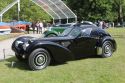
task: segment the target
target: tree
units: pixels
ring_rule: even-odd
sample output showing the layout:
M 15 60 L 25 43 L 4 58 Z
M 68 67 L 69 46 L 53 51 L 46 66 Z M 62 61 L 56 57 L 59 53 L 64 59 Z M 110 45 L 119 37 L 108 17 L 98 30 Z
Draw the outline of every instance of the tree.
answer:
M 119 22 L 119 23 L 123 24 L 123 19 L 125 16 L 125 11 L 124 13 L 125 7 L 125 0 L 63 0 L 71 9 L 78 17 L 78 19 L 79 21 L 84 20 L 88 20 L 93 21 L 98 20 L 115 21 Z M 44 19 L 49 21 L 50 19 L 51 21 L 51 17 L 47 14 L 38 6 L 29 0 L 21 0 L 21 7 L 20 16 L 20 20 L 25 20 L 29 21 L 34 20 L 40 20 Z M 13 7 L 8 11 L 4 14 L 3 19 L 5 21 L 16 19 L 17 19 L 17 5 L 16 5 Z M 0 10 L 1 10 L 5 7 L 14 0 L 1 0 L 0 6 Z
M 80 20 L 93 20 L 91 21 L 98 20 L 107 20 L 111 21 L 115 18 L 112 18 L 116 16 L 115 15 L 112 11 L 112 5 L 109 0 L 83 0 L 85 1 L 81 0 L 67 0 L 69 6 L 77 15 Z
M 115 10 L 117 13 L 118 18 L 117 21 L 118 22 L 122 25 L 123 23 L 123 16 L 124 18 L 123 13 L 123 9 L 125 5 L 124 1 L 125 3 L 125 0 L 113 0 L 113 6 Z
M 30 1 L 32 0 L 21 0 L 21 7 L 20 16 L 20 20 L 24 20 L 28 21 L 35 20 L 41 20 L 46 19 L 44 20 L 50 21 L 51 19 L 51 17 L 47 14 L 38 6 L 32 2 Z M 19 20 L 16 18 L 18 18 L 18 14 L 17 11 L 18 13 L 17 9 L 17 5 L 14 6 L 8 11 L 3 15 L 3 21 Z M 12 0 L 8 0 L 4 1 L 6 0 L 1 0 L 0 6 L 1 4 L 0 9 L 0 11 L 8 5 L 14 1 Z

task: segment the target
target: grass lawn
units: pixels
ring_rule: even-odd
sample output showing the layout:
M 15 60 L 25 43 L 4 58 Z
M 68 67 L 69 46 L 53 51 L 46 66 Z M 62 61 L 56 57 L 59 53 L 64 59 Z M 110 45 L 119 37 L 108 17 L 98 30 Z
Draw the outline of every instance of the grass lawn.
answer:
M 11 38 L 19 36 L 25 33 L 12 33 L 10 34 L 4 35 L 0 35 L 0 41 Z
M 32 71 L 28 70 L 27 65 L 24 63 L 19 62 L 15 59 L 17 58 L 12 58 L 5 61 L 0 62 L 0 83 L 125 83 L 125 44 L 125 28 L 118 28 L 116 29 L 108 29 L 108 32 L 110 32 L 117 42 L 117 46 L 118 48 L 116 52 L 114 53 L 112 57 L 108 58 L 88 58 L 90 57 L 86 58 L 80 60 L 67 62 L 66 64 L 62 64 L 54 66 L 50 66 L 43 70 L 37 71 Z M 14 67 L 11 68 L 11 61 L 15 61 Z

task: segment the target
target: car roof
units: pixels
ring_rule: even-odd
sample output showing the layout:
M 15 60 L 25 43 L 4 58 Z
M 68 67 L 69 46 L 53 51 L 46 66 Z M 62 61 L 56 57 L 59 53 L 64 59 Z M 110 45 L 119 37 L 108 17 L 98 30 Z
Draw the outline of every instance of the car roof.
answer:
M 75 27 L 86 28 L 100 28 L 94 24 L 86 23 L 78 23 L 74 25 Z

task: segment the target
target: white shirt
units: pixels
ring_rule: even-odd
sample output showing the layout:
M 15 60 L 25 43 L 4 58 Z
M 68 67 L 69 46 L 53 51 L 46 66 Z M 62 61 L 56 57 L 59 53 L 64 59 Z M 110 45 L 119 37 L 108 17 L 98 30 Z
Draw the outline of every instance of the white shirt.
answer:
M 40 27 L 43 27 L 43 23 L 41 21 L 39 24 Z

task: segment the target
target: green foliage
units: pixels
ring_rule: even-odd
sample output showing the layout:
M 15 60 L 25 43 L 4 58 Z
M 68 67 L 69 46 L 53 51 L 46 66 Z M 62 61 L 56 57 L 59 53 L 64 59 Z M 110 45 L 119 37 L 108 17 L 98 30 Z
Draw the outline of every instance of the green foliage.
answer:
M 118 13 L 117 14 L 117 21 L 122 24 L 123 24 L 123 19 L 125 18 L 123 18 L 125 14 L 124 9 L 125 11 L 125 0 L 112 0 L 113 6 L 114 8 L 114 12 Z
M 42 8 L 41 8 L 32 2 L 30 1 L 32 0 L 21 0 L 21 7 L 20 16 L 20 20 L 33 21 L 42 20 L 46 19 L 44 20 L 50 21 L 51 20 L 50 16 L 43 11 Z M 17 5 L 14 6 L 8 11 L 3 15 L 3 21 L 4 21 L 18 20 L 18 12 Z M 1 10 L 9 4 L 13 2 L 13 0 L 5 0 L 7 1 L 3 0 L 0 0 L 1 4 L 0 2 L 1 7 L 0 5 L 0 10 Z
M 73 11 L 78 17 L 79 22 L 80 21 L 83 20 L 88 20 L 92 21 L 99 20 L 114 21 L 122 23 L 124 18 L 125 18 L 125 0 L 63 0 Z M 21 7 L 20 16 L 20 20 L 28 20 L 26 21 L 41 20 L 46 19 L 48 21 L 52 20 L 51 19 L 51 17 L 38 6 L 35 4 L 30 0 L 21 0 Z M 7 13 L 4 14 L 3 19 L 4 21 L 8 21 L 16 19 L 17 21 L 18 17 L 17 19 L 18 16 L 17 11 L 17 5 L 16 5 L 10 9 Z M 0 2 L 0 11 L 10 3 L 14 0 L 0 0 L 1 4 Z
M 102 20 L 113 21 L 117 20 L 119 16 L 118 13 L 119 10 L 121 10 L 117 7 L 120 7 L 118 6 L 122 4 L 122 8 L 125 8 L 124 0 L 67 0 L 67 3 L 70 8 L 76 13 L 80 21 L 81 20 L 92 20 L 90 21 L 94 20 L 92 21 L 97 20 Z M 123 13 L 122 11 L 121 13 Z

